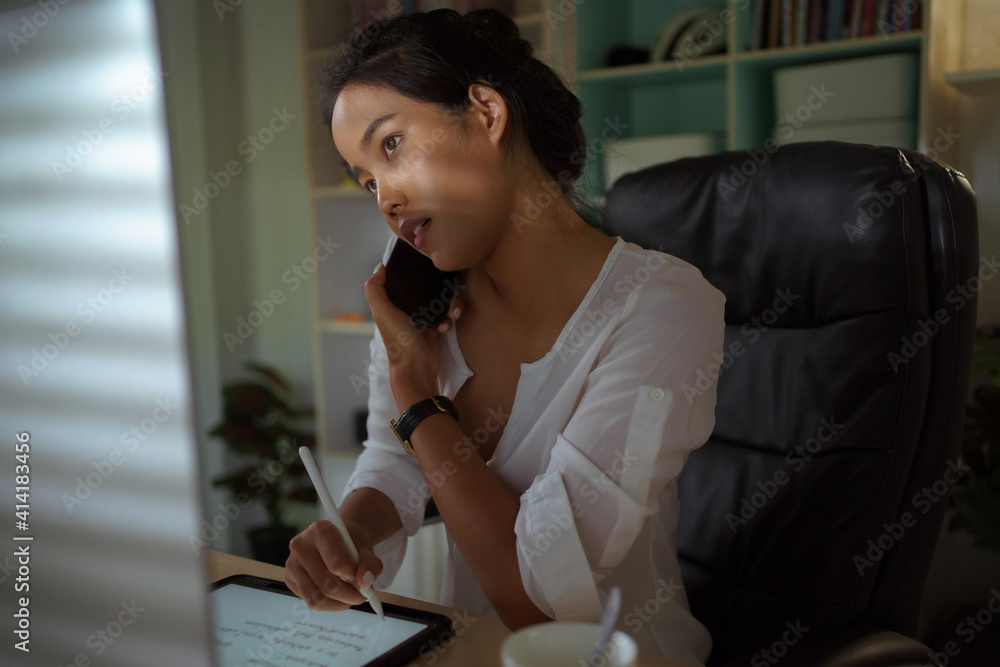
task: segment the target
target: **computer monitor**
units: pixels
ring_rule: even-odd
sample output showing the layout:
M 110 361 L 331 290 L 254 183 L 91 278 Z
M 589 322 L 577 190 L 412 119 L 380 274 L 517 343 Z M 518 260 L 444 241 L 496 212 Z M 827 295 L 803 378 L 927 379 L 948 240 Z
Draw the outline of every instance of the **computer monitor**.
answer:
M 0 446 L 0 612 L 3 616 L 0 665 L 205 666 L 212 664 L 204 548 L 196 548 L 202 517 L 178 243 L 154 6 L 151 0 L 0 0 Z

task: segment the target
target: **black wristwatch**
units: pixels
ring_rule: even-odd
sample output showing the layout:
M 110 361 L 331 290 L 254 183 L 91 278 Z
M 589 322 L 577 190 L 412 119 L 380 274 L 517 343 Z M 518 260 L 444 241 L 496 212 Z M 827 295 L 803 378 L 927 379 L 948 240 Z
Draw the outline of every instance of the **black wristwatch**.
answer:
M 398 420 L 390 419 L 390 426 L 406 452 L 415 456 L 415 452 L 409 439 L 416 426 L 429 416 L 440 413 L 448 413 L 458 422 L 458 415 L 457 410 L 452 401 L 445 396 L 437 395 L 414 404 L 403 413 Z

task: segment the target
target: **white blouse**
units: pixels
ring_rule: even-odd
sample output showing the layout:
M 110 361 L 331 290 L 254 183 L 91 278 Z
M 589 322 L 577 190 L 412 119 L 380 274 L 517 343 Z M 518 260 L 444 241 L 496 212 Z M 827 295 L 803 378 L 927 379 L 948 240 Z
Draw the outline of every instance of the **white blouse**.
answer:
M 619 628 L 634 636 L 641 650 L 681 660 L 703 663 L 710 653 L 711 635 L 690 613 L 680 574 L 675 542 L 679 510 L 676 480 L 690 452 L 705 442 L 713 430 L 716 392 L 697 379 L 712 367 L 723 347 L 725 297 L 705 280 L 698 269 L 675 257 L 618 239 L 595 282 L 544 358 L 523 365 L 509 419 L 487 466 L 521 497 L 515 528 L 523 586 L 538 609 L 558 620 L 598 621 L 607 592 L 620 585 L 623 596 Z M 386 585 L 396 575 L 409 537 L 419 529 L 430 493 L 416 458 L 405 453 L 389 427 L 389 419 L 399 416 L 391 392 L 384 344 L 377 332 L 371 346 L 368 439 L 344 494 L 365 486 L 382 491 L 398 508 L 404 529 L 375 548 L 386 568 L 375 585 Z M 441 604 L 496 615 L 450 536 Z M 453 399 L 472 372 L 466 364 L 453 328 L 440 338 L 439 392 Z M 475 442 L 477 431 L 466 435 Z

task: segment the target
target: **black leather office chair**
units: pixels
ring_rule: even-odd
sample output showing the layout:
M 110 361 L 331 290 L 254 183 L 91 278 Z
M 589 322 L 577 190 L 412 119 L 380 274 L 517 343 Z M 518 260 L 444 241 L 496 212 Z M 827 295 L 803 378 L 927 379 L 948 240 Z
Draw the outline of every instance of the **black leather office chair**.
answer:
M 821 142 L 685 159 L 622 176 L 607 195 L 607 232 L 690 261 L 726 296 L 726 350 L 718 364 L 684 390 L 697 392 L 718 375 L 716 426 L 710 442 L 692 454 L 679 482 L 682 507 L 677 545 L 692 612 L 711 630 L 715 645 L 708 665 L 857 666 L 928 664 L 928 648 L 913 640 L 923 587 L 945 509 L 948 490 L 961 473 L 956 461 L 967 392 L 976 309 L 978 242 L 975 196 L 963 175 L 920 154 L 892 148 Z

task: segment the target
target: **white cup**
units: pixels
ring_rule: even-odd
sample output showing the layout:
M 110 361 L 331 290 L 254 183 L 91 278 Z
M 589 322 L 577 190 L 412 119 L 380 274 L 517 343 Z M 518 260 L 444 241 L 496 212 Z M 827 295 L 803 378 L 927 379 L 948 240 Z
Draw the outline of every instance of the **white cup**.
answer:
M 505 640 L 502 647 L 503 667 L 588 667 L 591 654 L 598 637 L 600 628 L 597 624 L 578 622 L 550 622 L 530 626 L 517 631 Z M 596 667 L 635 667 L 638 663 L 638 648 L 632 637 L 620 631 L 614 631 L 605 651 L 597 660 Z

